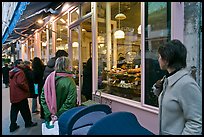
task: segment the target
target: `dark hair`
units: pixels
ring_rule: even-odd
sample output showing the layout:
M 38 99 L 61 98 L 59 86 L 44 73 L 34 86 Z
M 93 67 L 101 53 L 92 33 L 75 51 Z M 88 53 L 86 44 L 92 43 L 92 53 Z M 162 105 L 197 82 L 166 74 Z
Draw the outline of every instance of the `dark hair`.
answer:
M 68 53 L 64 50 L 59 50 L 57 51 L 55 57 L 56 55 L 56 58 L 63 56 L 68 57 Z
M 158 52 L 162 58 L 163 59 L 167 61 L 168 63 L 168 67 L 174 68 L 176 69 L 185 68 L 186 66 L 187 49 L 186 48 L 179 40 L 175 39 L 173 40 L 172 40 L 159 47 Z
M 16 66 L 22 62 L 24 60 L 20 59 L 18 59 L 14 62 L 14 66 Z
M 39 70 L 43 69 L 44 65 L 44 63 L 42 61 L 39 57 L 34 57 L 34 59 L 32 61 L 32 69 L 35 70 Z

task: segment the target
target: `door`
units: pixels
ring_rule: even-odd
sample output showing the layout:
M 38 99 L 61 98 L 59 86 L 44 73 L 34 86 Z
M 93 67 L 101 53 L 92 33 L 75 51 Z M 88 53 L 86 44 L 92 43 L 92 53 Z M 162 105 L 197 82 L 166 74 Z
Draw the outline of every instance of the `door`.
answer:
M 69 56 L 72 63 L 71 66 L 72 71 L 75 73 L 75 80 L 77 87 L 77 101 L 78 105 L 81 105 L 82 102 L 86 101 L 86 99 L 84 95 L 82 98 L 82 93 L 81 95 L 83 84 L 83 75 L 84 67 L 86 67 L 88 59 L 91 57 L 92 51 L 91 53 L 92 48 L 91 47 L 92 43 L 91 26 L 91 18 L 90 18 L 83 20 L 83 21 L 71 28 L 70 29 L 70 52 Z M 91 80 L 88 82 L 91 82 L 90 86 L 88 87 L 92 86 L 92 76 L 90 73 Z M 92 93 L 93 92 L 88 89 L 90 91 L 86 91 L 89 92 L 91 95 Z M 87 84 L 86 86 L 88 86 Z

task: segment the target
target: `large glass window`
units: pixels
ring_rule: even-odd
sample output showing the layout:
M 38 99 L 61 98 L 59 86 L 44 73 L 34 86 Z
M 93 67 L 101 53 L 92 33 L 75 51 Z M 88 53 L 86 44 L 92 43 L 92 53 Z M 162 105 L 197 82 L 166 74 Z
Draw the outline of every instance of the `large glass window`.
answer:
M 53 48 L 52 35 L 53 34 L 52 25 L 51 23 L 48 23 L 48 28 L 49 42 L 48 41 L 49 49 L 49 58 L 53 57 L 54 56 L 53 53 Z
M 68 52 L 68 27 L 67 20 L 68 22 L 67 17 L 68 19 L 67 14 L 65 14 L 65 15 L 61 17 L 61 18 L 57 20 L 57 28 L 56 32 L 57 30 L 56 41 L 56 51 L 59 50 L 64 50 Z
M 162 78 L 167 72 L 165 71 L 161 71 L 159 66 L 158 59 L 158 47 L 162 44 L 163 44 L 169 40 L 170 40 L 170 29 L 171 31 L 170 24 L 171 21 L 170 16 L 170 3 L 166 2 L 146 2 L 145 5 L 145 104 L 151 105 L 154 106 L 158 106 L 158 98 L 151 92 L 153 84 L 158 80 Z
M 47 57 L 47 53 L 46 55 L 47 51 L 46 53 L 47 49 L 47 40 L 46 33 L 46 29 L 43 29 L 41 32 L 41 43 L 40 41 L 41 45 L 41 57 L 42 61 L 46 64 L 48 60 Z
M 70 23 L 71 23 L 79 19 L 79 8 L 76 8 L 72 11 L 71 12 L 70 17 L 71 15 L 70 19 Z
M 34 57 L 34 37 L 30 37 L 32 38 L 29 38 L 28 46 L 29 50 L 29 59 L 33 59 Z
M 82 12 L 82 16 L 83 16 L 91 12 L 91 2 L 84 2 L 81 7 Z
M 98 39 L 97 37 L 98 43 L 98 88 L 101 89 L 105 92 L 114 95 L 137 101 L 141 101 L 141 67 L 140 69 L 141 59 L 140 55 L 141 53 L 141 32 L 137 30 L 139 29 L 141 24 L 141 2 L 102 2 L 97 4 L 98 10 Z

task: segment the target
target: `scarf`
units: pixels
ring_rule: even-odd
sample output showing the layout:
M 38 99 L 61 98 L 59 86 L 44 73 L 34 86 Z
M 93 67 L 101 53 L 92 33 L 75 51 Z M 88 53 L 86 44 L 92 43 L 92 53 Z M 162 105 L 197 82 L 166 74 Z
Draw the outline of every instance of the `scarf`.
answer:
M 43 89 L 44 87 L 44 91 L 45 99 L 46 103 L 51 114 L 51 119 L 54 121 L 56 121 L 56 116 L 55 116 L 57 112 L 56 96 L 56 90 L 55 75 L 56 75 L 64 77 L 71 77 L 72 75 L 73 74 L 61 73 L 56 73 L 56 71 L 52 71 L 54 72 L 50 73 L 50 76 L 49 74 L 46 80 Z

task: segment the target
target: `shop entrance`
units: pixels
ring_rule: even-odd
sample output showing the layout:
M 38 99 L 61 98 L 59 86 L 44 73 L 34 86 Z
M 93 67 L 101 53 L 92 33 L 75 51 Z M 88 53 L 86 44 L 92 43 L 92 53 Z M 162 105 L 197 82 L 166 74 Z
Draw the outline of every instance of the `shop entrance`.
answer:
M 88 93 L 92 94 L 91 87 L 89 86 L 92 86 L 92 72 L 86 72 L 87 71 L 91 71 L 90 69 L 86 69 L 87 63 L 87 62 L 91 56 L 92 52 L 91 50 L 93 49 L 91 48 L 92 42 L 92 35 L 91 22 L 91 18 L 88 18 L 75 25 L 73 26 L 75 27 L 70 27 L 70 46 L 69 48 L 71 49 L 69 54 L 72 61 L 72 69 L 75 74 L 76 74 L 76 78 L 75 80 L 77 87 L 77 102 L 79 105 L 86 100 L 85 96 L 82 96 L 82 91 L 83 83 L 85 84 L 86 84 L 87 89 L 86 93 Z M 91 80 L 84 82 L 83 81 L 83 79 L 87 79 L 85 78 L 90 77 L 89 79 Z M 83 72 L 85 71 L 85 75 L 82 74 L 84 74 Z M 90 85 L 89 83 L 90 81 Z

